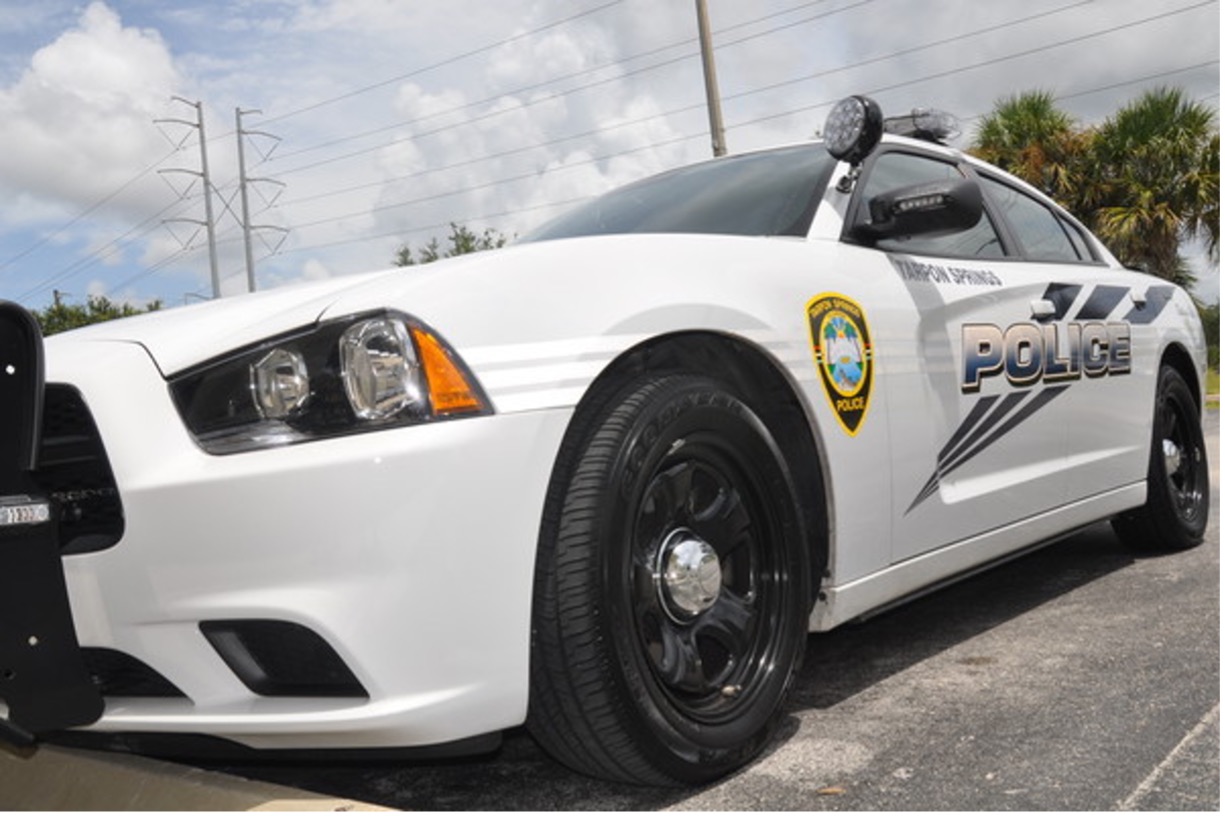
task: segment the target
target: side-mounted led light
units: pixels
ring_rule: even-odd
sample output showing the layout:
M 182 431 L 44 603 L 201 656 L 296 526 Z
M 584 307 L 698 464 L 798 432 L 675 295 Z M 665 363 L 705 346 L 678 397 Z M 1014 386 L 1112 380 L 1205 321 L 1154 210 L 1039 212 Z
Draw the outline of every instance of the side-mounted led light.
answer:
M 822 136 L 828 152 L 838 160 L 858 165 L 869 155 L 879 142 L 883 131 L 883 120 L 880 106 L 870 98 L 856 95 L 845 98 L 836 104 L 827 118 Z
M 948 195 L 941 193 L 914 196 L 896 200 L 892 206 L 894 214 L 936 209 L 941 207 L 947 203 Z

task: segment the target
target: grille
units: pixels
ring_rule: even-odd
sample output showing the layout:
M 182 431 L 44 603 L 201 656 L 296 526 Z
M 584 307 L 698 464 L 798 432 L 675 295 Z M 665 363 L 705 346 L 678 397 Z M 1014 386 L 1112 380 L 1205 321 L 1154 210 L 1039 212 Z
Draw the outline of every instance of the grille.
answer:
M 41 488 L 55 500 L 59 510 L 59 535 L 62 554 L 92 552 L 111 547 L 119 541 L 124 531 L 123 509 L 106 453 L 92 417 L 79 392 L 69 385 L 49 384 L 45 387 L 43 432 L 35 478 Z

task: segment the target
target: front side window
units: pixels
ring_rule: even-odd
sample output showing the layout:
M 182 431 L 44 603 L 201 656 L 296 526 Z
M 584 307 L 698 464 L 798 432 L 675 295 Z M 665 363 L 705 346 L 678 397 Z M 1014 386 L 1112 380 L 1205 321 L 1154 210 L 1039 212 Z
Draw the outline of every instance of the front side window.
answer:
M 760 236 L 805 236 L 835 164 L 820 143 L 809 144 L 725 158 L 671 171 L 615 190 L 582 205 L 535 230 L 520 241 L 527 242 L 591 235 L 635 233 L 693 233 Z
M 932 182 L 965 178 L 956 165 L 929 157 L 900 152 L 889 152 L 879 155 L 860 184 L 860 197 L 856 216 L 859 223 L 870 221 L 868 206 L 873 197 L 899 188 Z M 986 213 L 971 229 L 947 235 L 923 236 L 879 240 L 875 247 L 888 251 L 927 255 L 969 258 L 1004 258 L 1003 246 Z

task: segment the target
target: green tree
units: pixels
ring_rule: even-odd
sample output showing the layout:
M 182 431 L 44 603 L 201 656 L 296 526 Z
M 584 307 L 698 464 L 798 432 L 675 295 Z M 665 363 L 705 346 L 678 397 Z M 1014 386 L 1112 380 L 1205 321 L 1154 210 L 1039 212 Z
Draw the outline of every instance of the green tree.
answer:
M 90 295 L 85 304 L 67 304 L 57 296 L 55 303 L 43 310 L 33 310 L 32 314 L 38 322 L 43 335 L 47 336 L 88 325 L 159 310 L 163 307 L 160 301 L 153 301 L 143 308 L 138 308 L 126 303 L 116 304 L 104 296 Z
M 1183 284 L 1193 280 L 1178 252 L 1184 241 L 1204 240 L 1213 259 L 1219 261 L 1219 134 L 1211 108 L 1188 100 L 1183 92 L 1174 88 L 1150 91 L 1118 111 L 1099 128 L 1093 141 L 1092 158 L 1100 199 L 1096 203 L 1095 229 L 1122 261 Z
M 1219 302 L 1214 304 L 1200 306 L 1200 314 L 1207 340 L 1208 348 L 1209 364 L 1214 368 L 1219 368 L 1220 306 Z
M 1025 179 L 1049 194 L 1095 231 L 1122 262 L 1187 286 L 1195 280 L 1179 250 L 1190 241 L 1202 241 L 1214 261 L 1219 263 L 1219 134 L 1212 109 L 1188 100 L 1181 90 L 1161 89 L 1143 94 L 1096 128 L 1079 128 L 1068 114 L 1057 109 L 1051 93 L 1031 92 L 999 101 L 980 126 L 971 152 Z
M 1057 200 L 1072 212 L 1079 205 L 1085 182 L 1085 169 L 1088 135 L 1086 131 L 1079 129 L 1071 116 L 1055 106 L 1053 93 L 1035 91 L 1009 97 L 996 103 L 994 110 L 982 121 L 972 150 L 977 156 L 998 166 L 1026 181 Z
M 483 233 L 477 234 L 465 226 L 452 222 L 450 235 L 448 237 L 449 246 L 443 249 L 437 237 L 433 238 L 422 248 L 414 252 L 410 245 L 406 244 L 398 248 L 394 261 L 395 266 L 408 266 L 429 263 L 444 258 L 500 248 L 508 244 L 509 238 L 503 234 L 491 228 L 486 228 Z

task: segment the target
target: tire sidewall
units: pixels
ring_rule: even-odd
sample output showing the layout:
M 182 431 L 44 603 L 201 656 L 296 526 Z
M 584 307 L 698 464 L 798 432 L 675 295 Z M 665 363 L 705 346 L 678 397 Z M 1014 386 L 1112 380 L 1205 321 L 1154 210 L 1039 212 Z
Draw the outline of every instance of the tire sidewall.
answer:
M 1154 423 L 1151 441 L 1149 475 L 1150 507 L 1154 514 L 1154 520 L 1163 527 L 1162 534 L 1170 538 L 1169 543 L 1179 549 L 1193 547 L 1201 541 L 1206 529 L 1209 511 L 1207 494 L 1208 484 L 1206 451 L 1197 405 L 1189 388 L 1181 376 L 1172 368 L 1163 367 L 1159 379 L 1154 409 Z M 1163 427 L 1166 414 L 1172 410 L 1179 411 L 1183 420 L 1183 429 L 1196 456 L 1196 478 L 1202 489 L 1203 499 L 1196 508 L 1195 516 L 1189 519 L 1179 512 L 1173 493 L 1173 487 L 1165 470 L 1163 447 Z
M 610 467 L 609 484 L 613 494 L 600 521 L 601 591 L 604 632 L 620 671 L 616 673 L 620 694 L 631 703 L 633 714 L 626 726 L 655 766 L 681 780 L 702 781 L 739 766 L 759 752 L 781 712 L 781 705 L 801 658 L 806 635 L 808 576 L 799 512 L 784 457 L 762 420 L 726 386 L 706 378 L 684 377 L 665 380 L 659 389 L 641 404 Z M 633 521 L 644 490 L 676 440 L 710 432 L 711 424 L 734 429 L 733 439 L 726 440 L 728 457 L 742 467 L 758 467 L 755 501 L 769 513 L 770 536 L 778 536 L 785 575 L 780 588 L 786 599 L 777 615 L 775 641 L 769 660 L 775 665 L 756 690 L 753 702 L 726 723 L 695 722 L 670 702 L 642 652 L 626 581 Z

